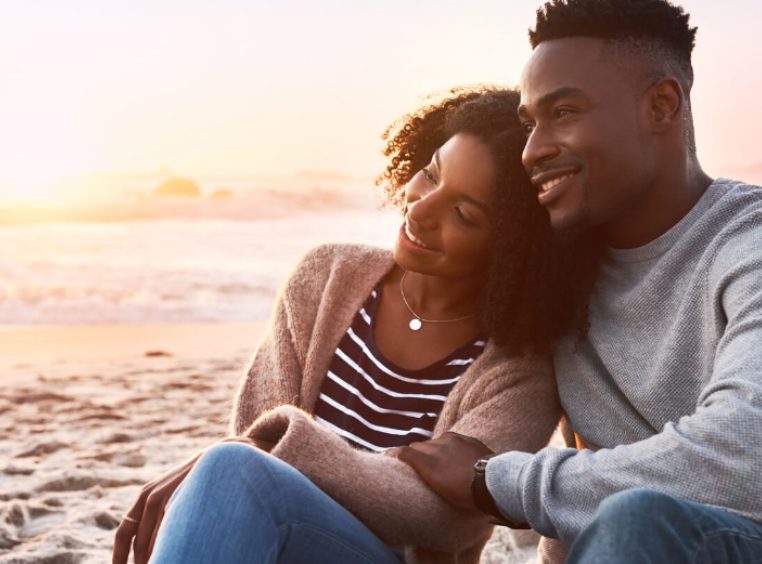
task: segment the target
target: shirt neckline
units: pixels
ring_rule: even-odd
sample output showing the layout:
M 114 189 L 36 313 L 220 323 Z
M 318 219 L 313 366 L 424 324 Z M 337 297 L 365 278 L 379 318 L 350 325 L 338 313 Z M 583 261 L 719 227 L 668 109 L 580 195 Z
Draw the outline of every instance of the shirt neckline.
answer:
M 667 231 L 652 241 L 642 246 L 630 249 L 621 249 L 607 246 L 607 257 L 611 262 L 630 263 L 642 262 L 656 258 L 669 250 L 726 192 L 720 188 L 730 184 L 731 180 L 724 178 L 716 178 L 707 188 L 700 198 L 687 214 Z
M 377 359 L 390 369 L 403 375 L 428 375 L 427 372 L 446 366 L 448 362 L 457 358 L 469 359 L 475 361 L 484 350 L 484 346 L 476 345 L 480 341 L 485 341 L 483 337 L 478 337 L 460 346 L 443 358 L 422 368 L 414 369 L 402 367 L 398 365 L 389 359 L 384 354 L 378 347 L 375 340 L 375 333 L 376 313 L 382 294 L 383 280 L 373 289 L 376 293 L 375 299 L 370 294 L 371 302 L 371 307 L 366 307 L 366 312 L 369 316 L 371 320 L 369 328 L 369 333 L 366 344 Z M 478 350 L 476 354 L 468 354 L 464 357 L 463 355 L 468 349 L 476 346 Z

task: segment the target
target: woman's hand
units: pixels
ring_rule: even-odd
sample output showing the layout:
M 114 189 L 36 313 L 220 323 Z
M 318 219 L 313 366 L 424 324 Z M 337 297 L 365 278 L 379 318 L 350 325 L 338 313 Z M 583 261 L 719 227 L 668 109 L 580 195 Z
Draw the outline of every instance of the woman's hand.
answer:
M 112 564 L 127 564 L 131 543 L 134 550 L 134 564 L 147 564 L 153 549 L 154 543 L 169 499 L 191 470 L 204 451 L 177 468 L 172 469 L 146 484 L 142 489 L 136 501 L 125 516 L 116 531 L 112 560 Z M 240 442 L 267 451 L 271 450 L 272 444 L 243 437 L 230 437 L 219 442 Z

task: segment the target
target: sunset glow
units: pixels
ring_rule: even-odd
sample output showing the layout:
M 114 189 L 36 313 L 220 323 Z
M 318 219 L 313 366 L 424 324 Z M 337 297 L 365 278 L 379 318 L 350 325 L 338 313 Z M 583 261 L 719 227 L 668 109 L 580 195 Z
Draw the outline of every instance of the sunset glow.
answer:
M 0 203 L 72 201 L 75 193 L 88 198 L 90 188 L 72 185 L 72 173 L 144 174 L 161 169 L 180 175 L 283 176 L 306 170 L 335 173 L 371 179 L 383 165 L 379 135 L 391 121 L 420 104 L 425 95 L 457 85 L 484 82 L 515 84 L 530 49 L 525 36 L 539 2 L 483 0 L 463 6 L 460 2 L 370 3 L 287 1 L 281 3 L 225 1 L 213 5 L 199 0 L 178 4 L 164 0 L 106 4 L 88 0 L 65 2 L 43 1 L 5 3 L 0 18 Z M 759 20 L 751 0 L 735 0 L 721 4 L 707 0 L 682 1 L 699 30 L 694 60 L 697 78 L 693 98 L 700 155 L 709 173 L 762 180 L 762 159 L 757 154 L 754 136 L 760 125 L 754 93 L 762 86 L 758 70 L 740 62 L 762 59 L 762 46 L 754 39 Z M 100 196 L 112 188 L 99 186 Z

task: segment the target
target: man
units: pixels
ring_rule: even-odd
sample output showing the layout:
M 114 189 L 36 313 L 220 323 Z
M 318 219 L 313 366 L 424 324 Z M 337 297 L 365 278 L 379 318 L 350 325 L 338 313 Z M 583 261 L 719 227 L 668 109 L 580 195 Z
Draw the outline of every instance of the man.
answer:
M 582 449 L 545 449 L 534 455 L 514 451 L 489 458 L 490 451 L 479 442 L 454 434 L 405 448 L 399 454 L 443 497 L 462 509 L 488 512 L 516 526 L 526 525 L 571 547 L 568 562 L 762 562 L 762 188 L 724 179 L 711 180 L 702 170 L 696 155 L 690 100 L 693 73 L 690 60 L 696 29 L 689 27 L 687 13 L 663 0 L 554 0 L 541 9 L 529 38 L 534 50 L 522 74 L 520 116 L 528 134 L 523 161 L 555 228 L 566 231 L 595 230 L 609 246 L 588 303 L 589 330 L 581 340 L 570 335 L 553 354 L 561 402 Z

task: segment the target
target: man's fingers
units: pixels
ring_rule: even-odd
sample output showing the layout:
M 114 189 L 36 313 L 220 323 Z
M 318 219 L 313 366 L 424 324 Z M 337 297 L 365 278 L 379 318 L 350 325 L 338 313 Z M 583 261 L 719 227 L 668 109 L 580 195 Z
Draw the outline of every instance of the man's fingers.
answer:
M 428 467 L 429 458 L 427 454 L 421 450 L 418 443 L 407 446 L 400 447 L 398 451 L 397 456 L 399 459 L 412 467 L 419 473 Z

